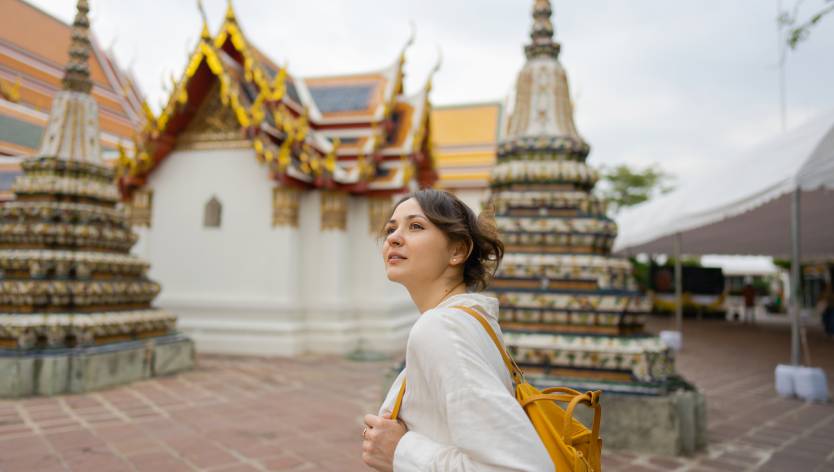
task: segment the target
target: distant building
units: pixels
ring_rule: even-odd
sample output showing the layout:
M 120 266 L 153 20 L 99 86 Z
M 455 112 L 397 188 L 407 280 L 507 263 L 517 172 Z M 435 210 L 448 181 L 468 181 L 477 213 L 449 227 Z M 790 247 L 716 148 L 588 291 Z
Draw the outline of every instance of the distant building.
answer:
M 432 140 L 439 179 L 435 187 L 452 191 L 477 212 L 480 208 L 487 195 L 490 172 L 496 161 L 497 144 L 499 140 L 503 111 L 502 103 L 497 102 L 487 102 L 440 106 L 435 106 L 432 111 Z
M 54 95 L 60 91 L 63 69 L 70 46 L 71 26 L 22 0 L 4 0 L 0 5 L 0 200 L 11 198 L 10 189 L 16 177 L 21 174 L 19 157 L 33 154 L 39 146 L 49 114 Z M 91 93 L 99 108 L 99 125 L 103 155 L 107 161 L 115 158 L 119 142 L 130 149 L 137 129 L 141 128 L 145 120 L 142 104 L 143 98 L 130 74 L 120 68 L 110 53 L 103 50 L 91 32 L 92 52 L 90 59 L 90 73 L 93 86 Z

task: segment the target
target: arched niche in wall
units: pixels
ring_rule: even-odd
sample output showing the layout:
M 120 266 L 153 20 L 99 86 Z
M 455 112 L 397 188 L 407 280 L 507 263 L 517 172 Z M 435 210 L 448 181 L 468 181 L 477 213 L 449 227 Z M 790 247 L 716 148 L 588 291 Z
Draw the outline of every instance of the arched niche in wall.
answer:
M 212 196 L 210 200 L 205 204 L 203 226 L 206 228 L 218 228 L 221 226 L 222 204 L 216 196 Z

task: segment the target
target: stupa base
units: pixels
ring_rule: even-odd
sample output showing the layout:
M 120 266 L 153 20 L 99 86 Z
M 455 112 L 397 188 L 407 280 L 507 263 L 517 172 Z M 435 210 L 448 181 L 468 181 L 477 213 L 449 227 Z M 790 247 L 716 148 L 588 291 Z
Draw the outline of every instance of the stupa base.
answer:
M 105 345 L 70 349 L 48 349 L 27 351 L 0 349 L 0 397 L 13 398 L 43 395 L 48 396 L 62 394 L 81 393 L 115 386 L 153 377 L 162 376 L 190 369 L 195 365 L 194 343 L 180 333 L 142 340 L 119 342 Z
M 702 393 L 696 390 L 678 390 L 667 394 L 657 396 L 635 395 L 623 395 L 604 392 L 601 398 L 602 415 L 601 432 L 604 450 L 627 450 L 632 452 L 671 456 L 691 455 L 706 448 L 707 442 L 706 411 L 706 402 Z M 579 407 L 575 416 L 586 425 L 591 425 L 592 417 L 590 410 Z

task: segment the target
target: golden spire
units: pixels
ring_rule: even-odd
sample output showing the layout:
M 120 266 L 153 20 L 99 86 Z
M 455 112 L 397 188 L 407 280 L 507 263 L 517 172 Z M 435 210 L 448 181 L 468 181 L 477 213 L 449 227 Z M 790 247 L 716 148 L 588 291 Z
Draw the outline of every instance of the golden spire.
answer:
M 208 26 L 208 22 L 207 17 L 204 6 L 202 0 L 197 0 L 197 4 L 202 20 L 202 25 L 201 38 L 204 40 L 211 40 L 211 35 Z
M 405 60 L 405 54 L 408 48 L 414 44 L 416 37 L 416 25 L 413 20 L 409 22 L 409 29 L 410 31 L 409 36 L 405 43 L 401 49 L 400 55 L 399 59 L 402 64 Z
M 236 15 L 232 4 L 232 0 L 227 0 L 227 7 L 225 17 L 227 22 L 236 22 Z
M 68 90 L 85 93 L 89 93 L 92 87 L 89 70 L 88 61 L 91 49 L 91 43 L 89 37 L 89 27 L 90 25 L 88 17 L 89 7 L 87 0 L 78 0 L 77 5 L 77 11 L 72 25 L 71 40 L 69 54 L 70 58 L 64 70 L 63 85 L 64 90 Z
M 535 0 L 533 11 L 533 26 L 530 35 L 532 41 L 529 45 L 525 46 L 526 57 L 531 58 L 539 56 L 548 56 L 557 58 L 560 50 L 560 45 L 553 40 L 554 28 L 551 21 L 552 11 L 551 5 L 549 0 Z
M 426 92 L 430 92 L 432 88 L 434 75 L 440 70 L 442 66 L 443 60 L 442 50 L 438 44 L 437 49 L 437 56 L 438 54 L 437 60 L 435 64 L 429 73 L 428 78 L 426 82 L 425 87 Z

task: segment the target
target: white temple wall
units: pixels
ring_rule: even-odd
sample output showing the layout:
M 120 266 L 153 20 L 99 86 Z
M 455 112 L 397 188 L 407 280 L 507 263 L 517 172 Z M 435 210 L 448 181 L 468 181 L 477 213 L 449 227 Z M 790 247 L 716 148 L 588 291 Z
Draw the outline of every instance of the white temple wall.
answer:
M 358 349 L 380 352 L 402 352 L 407 334 L 418 314 L 404 288 L 387 280 L 376 235 L 370 233 L 368 203 L 366 197 L 348 197 L 347 229 L 321 229 L 321 192 L 308 190 L 300 194 L 298 227 L 272 226 L 273 181 L 250 149 L 219 150 L 176 150 L 153 173 L 146 187 L 153 192 L 150 228 L 134 228 L 140 237 L 132 252 L 151 262 L 149 276 L 163 286 L 155 304 L 179 316 L 179 328 L 194 339 L 200 352 L 269 355 L 293 355 L 306 352 L 325 353 L 346 353 Z M 222 205 L 220 228 L 205 228 L 203 222 L 205 205 L 214 196 Z
M 350 261 L 349 246 L 345 231 L 334 229 L 321 230 L 321 193 L 317 191 L 307 191 L 302 194 L 300 200 L 299 229 L 304 236 L 301 248 L 302 261 L 300 267 L 302 286 L 302 302 L 306 320 L 307 340 L 307 350 L 314 352 L 342 353 L 350 351 L 354 347 L 356 336 L 356 325 L 350 299 L 350 292 L 348 272 Z
M 162 291 L 155 304 L 178 315 L 180 328 L 191 336 L 203 352 L 218 352 L 264 354 L 292 354 L 303 349 L 303 342 L 296 333 L 302 331 L 303 320 L 300 312 L 298 270 L 300 262 L 298 229 L 285 227 L 273 228 L 271 222 L 273 183 L 250 149 L 190 150 L 173 152 L 151 176 L 148 187 L 154 191 L 151 226 L 135 249 L 151 262 L 150 277 L 162 284 Z M 222 205 L 220 228 L 205 228 L 203 223 L 205 205 L 214 196 Z

